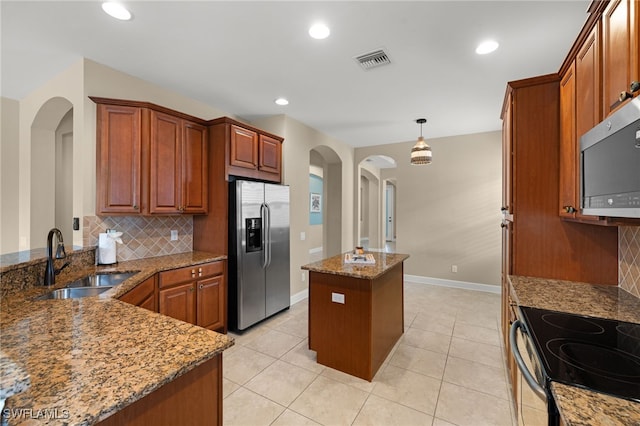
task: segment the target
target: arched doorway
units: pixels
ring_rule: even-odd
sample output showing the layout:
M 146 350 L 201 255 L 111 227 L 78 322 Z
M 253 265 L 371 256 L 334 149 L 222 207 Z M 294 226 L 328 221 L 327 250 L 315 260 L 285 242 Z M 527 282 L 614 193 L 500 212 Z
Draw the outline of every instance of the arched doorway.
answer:
M 369 250 L 380 251 L 395 251 L 395 204 L 396 194 L 395 175 L 396 163 L 393 158 L 382 155 L 373 155 L 365 158 L 358 165 L 359 178 L 358 199 L 358 240 L 361 246 Z
M 341 253 L 342 243 L 342 161 L 334 150 L 326 146 L 318 146 L 310 150 L 309 157 L 309 259 L 314 260 L 329 257 Z M 315 200 L 320 202 L 315 207 L 311 204 Z
M 31 125 L 30 204 L 30 249 L 39 248 L 46 246 L 46 237 L 50 228 L 57 227 L 62 231 L 66 245 L 73 241 L 72 219 L 73 212 L 73 105 L 66 98 L 56 97 L 49 100 L 40 108 Z

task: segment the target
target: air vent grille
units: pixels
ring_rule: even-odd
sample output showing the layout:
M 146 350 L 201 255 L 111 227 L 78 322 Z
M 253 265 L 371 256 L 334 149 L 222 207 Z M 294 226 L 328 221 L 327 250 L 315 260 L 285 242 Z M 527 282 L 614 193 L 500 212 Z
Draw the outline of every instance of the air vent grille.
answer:
M 367 70 L 381 66 L 386 65 L 391 63 L 391 62 L 387 54 L 381 49 L 361 55 L 360 55 L 355 58 L 363 69 Z

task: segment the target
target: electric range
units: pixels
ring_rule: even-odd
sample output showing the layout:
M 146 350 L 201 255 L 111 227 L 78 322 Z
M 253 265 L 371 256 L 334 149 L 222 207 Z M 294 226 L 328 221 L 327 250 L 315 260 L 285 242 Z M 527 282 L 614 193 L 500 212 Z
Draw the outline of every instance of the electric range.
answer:
M 540 367 L 547 386 L 549 381 L 555 381 L 631 400 L 640 402 L 640 324 L 607 319 L 582 316 L 566 313 L 521 306 L 520 311 L 541 363 Z

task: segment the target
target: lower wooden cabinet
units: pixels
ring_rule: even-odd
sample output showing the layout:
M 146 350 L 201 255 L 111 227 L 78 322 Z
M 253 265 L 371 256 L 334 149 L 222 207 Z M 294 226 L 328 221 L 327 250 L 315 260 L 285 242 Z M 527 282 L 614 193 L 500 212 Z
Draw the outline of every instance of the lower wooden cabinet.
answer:
M 159 289 L 159 313 L 209 329 L 226 333 L 226 278 L 224 261 L 218 261 L 159 273 L 158 285 Z
M 157 302 L 156 276 L 154 275 L 143 282 L 119 298 L 121 301 L 150 310 L 156 313 L 158 309 Z
M 188 283 L 179 285 L 159 291 L 159 313 L 190 323 L 195 323 L 195 283 L 190 282 Z
M 222 425 L 222 353 L 163 386 L 139 400 L 125 407 L 97 424 L 101 426 L 118 426 L 122 425 L 139 426 L 209 425 L 213 426 Z

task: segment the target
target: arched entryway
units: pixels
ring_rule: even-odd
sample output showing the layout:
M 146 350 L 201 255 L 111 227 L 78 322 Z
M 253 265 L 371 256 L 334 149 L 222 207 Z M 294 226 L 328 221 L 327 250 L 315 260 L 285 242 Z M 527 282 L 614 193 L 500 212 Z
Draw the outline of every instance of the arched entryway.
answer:
M 342 161 L 334 150 L 326 146 L 318 146 L 310 150 L 309 156 L 309 260 L 315 260 L 332 256 L 341 253 L 342 241 Z
M 395 204 L 396 194 L 395 175 L 396 163 L 393 158 L 382 155 L 372 155 L 362 160 L 358 166 L 359 179 L 358 196 L 358 240 L 361 246 L 369 250 L 382 251 L 395 251 Z
M 73 239 L 72 221 L 73 217 L 73 105 L 67 99 L 60 97 L 55 97 L 44 103 L 36 115 L 31 126 L 31 142 L 30 211 L 30 248 L 37 248 L 46 247 L 46 235 L 51 228 L 56 227 L 62 231 L 66 244 L 72 243 Z

